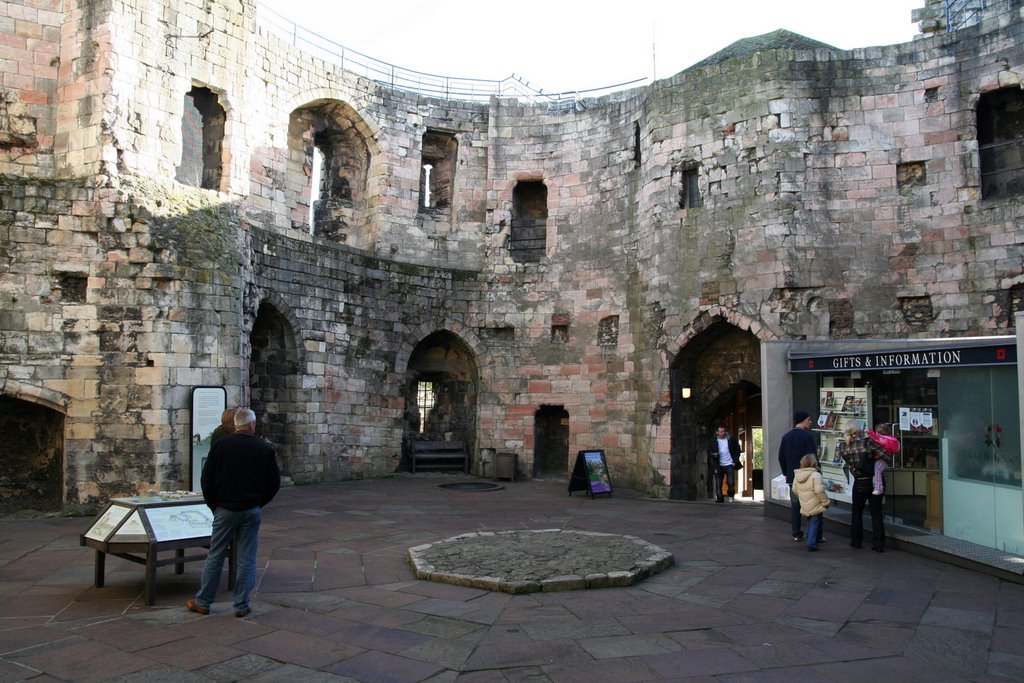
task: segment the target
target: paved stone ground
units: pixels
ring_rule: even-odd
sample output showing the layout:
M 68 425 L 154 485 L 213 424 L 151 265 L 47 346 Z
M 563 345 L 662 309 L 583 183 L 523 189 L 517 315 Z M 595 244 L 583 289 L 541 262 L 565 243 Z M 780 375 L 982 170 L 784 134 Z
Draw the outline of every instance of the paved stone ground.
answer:
M 104 589 L 93 588 L 93 553 L 78 542 L 91 520 L 54 518 L 0 520 L 0 683 L 15 681 L 422 681 L 480 683 L 503 681 L 865 681 L 985 681 L 1024 680 L 1024 586 L 907 553 L 854 550 L 836 536 L 813 555 L 790 539 L 787 522 L 764 517 L 761 505 L 651 501 L 618 489 L 612 497 L 567 496 L 565 481 L 510 482 L 495 492 L 452 492 L 437 486 L 458 477 L 417 475 L 285 489 L 264 513 L 258 592 L 249 618 L 234 619 L 226 590 L 210 616 L 193 615 L 181 606 L 197 587 L 201 563 L 190 563 L 180 577 L 169 567 L 159 569 L 156 606 L 144 605 L 142 567 L 111 557 Z M 555 529 L 632 535 L 672 552 L 676 564 L 630 587 L 513 594 L 418 580 L 408 559 L 409 549 L 469 532 Z

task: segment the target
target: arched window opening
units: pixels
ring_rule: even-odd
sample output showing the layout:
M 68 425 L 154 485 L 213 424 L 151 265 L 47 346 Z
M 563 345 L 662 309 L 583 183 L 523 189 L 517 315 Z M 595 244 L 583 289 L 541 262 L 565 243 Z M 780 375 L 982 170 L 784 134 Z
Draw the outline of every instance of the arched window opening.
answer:
M 442 330 L 432 333 L 419 342 L 409 358 L 405 387 L 405 423 L 403 433 L 403 467 L 411 470 L 414 447 L 418 442 L 430 442 L 462 445 L 471 456 L 475 452 L 478 381 L 478 370 L 475 355 L 463 341 L 451 332 Z M 452 461 L 454 469 L 462 468 L 463 460 Z
M 291 207 L 291 224 L 293 228 L 338 241 L 359 245 L 364 236 L 359 232 L 366 222 L 370 149 L 365 138 L 366 128 L 356 113 L 345 102 L 321 101 L 293 112 L 289 129 L 289 168 L 287 185 Z

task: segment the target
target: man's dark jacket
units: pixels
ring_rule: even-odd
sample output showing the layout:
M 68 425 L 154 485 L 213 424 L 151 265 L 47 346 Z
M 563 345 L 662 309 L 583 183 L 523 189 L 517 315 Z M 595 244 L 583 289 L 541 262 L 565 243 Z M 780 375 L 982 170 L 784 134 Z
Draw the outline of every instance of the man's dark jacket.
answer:
M 280 475 L 273 447 L 263 438 L 247 433 L 235 433 L 219 439 L 212 447 L 201 476 L 201 486 L 205 502 L 213 511 L 219 506 L 232 511 L 241 511 L 264 506 L 272 500 L 280 488 Z
M 720 466 L 720 459 L 718 443 L 718 438 L 716 434 L 712 434 L 707 446 L 708 464 L 712 471 L 716 468 Z M 741 460 L 742 454 L 741 447 L 737 438 L 728 433 L 728 446 L 734 465 L 739 465 Z
M 817 455 L 817 444 L 812 433 L 800 427 L 795 427 L 783 435 L 780 444 L 778 459 L 787 484 L 792 484 L 794 471 L 800 468 L 800 461 L 804 455 L 811 454 Z

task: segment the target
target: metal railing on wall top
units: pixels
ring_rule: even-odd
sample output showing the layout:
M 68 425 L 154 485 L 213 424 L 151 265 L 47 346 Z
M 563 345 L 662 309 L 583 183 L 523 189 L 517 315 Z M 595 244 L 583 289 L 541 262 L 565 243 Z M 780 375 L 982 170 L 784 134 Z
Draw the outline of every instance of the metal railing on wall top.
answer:
M 477 101 L 486 100 L 493 96 L 505 98 L 521 98 L 535 104 L 546 104 L 552 112 L 581 111 L 586 108 L 583 98 L 599 96 L 645 82 L 646 77 L 599 88 L 548 93 L 531 85 L 526 79 L 515 74 L 499 80 L 443 76 L 399 67 L 348 48 L 328 38 L 300 26 L 262 3 L 257 1 L 257 24 L 308 55 L 390 88 L 441 99 Z

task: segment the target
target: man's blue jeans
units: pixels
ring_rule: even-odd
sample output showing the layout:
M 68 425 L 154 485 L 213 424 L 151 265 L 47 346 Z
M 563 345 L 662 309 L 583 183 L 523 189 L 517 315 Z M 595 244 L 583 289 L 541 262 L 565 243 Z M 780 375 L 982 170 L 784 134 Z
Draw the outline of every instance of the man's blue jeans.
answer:
M 800 504 L 798 495 L 792 488 L 791 482 L 790 485 L 791 517 L 791 528 L 793 537 L 798 538 L 804 536 L 801 530 L 802 518 L 800 511 Z
M 235 579 L 233 593 L 233 606 L 236 611 L 249 608 L 250 594 L 255 582 L 259 527 L 261 522 L 261 509 L 257 507 L 243 511 L 233 511 L 218 507 L 214 512 L 210 547 L 203 569 L 200 588 L 195 597 L 197 605 L 208 609 L 215 600 L 220 581 L 224 560 L 232 542 L 237 543 L 237 573 Z
M 727 466 L 719 465 L 715 467 L 714 475 L 715 495 L 716 500 L 723 500 L 722 487 L 723 478 L 727 484 L 728 496 L 732 497 L 736 495 L 735 474 L 735 468 L 732 464 Z

